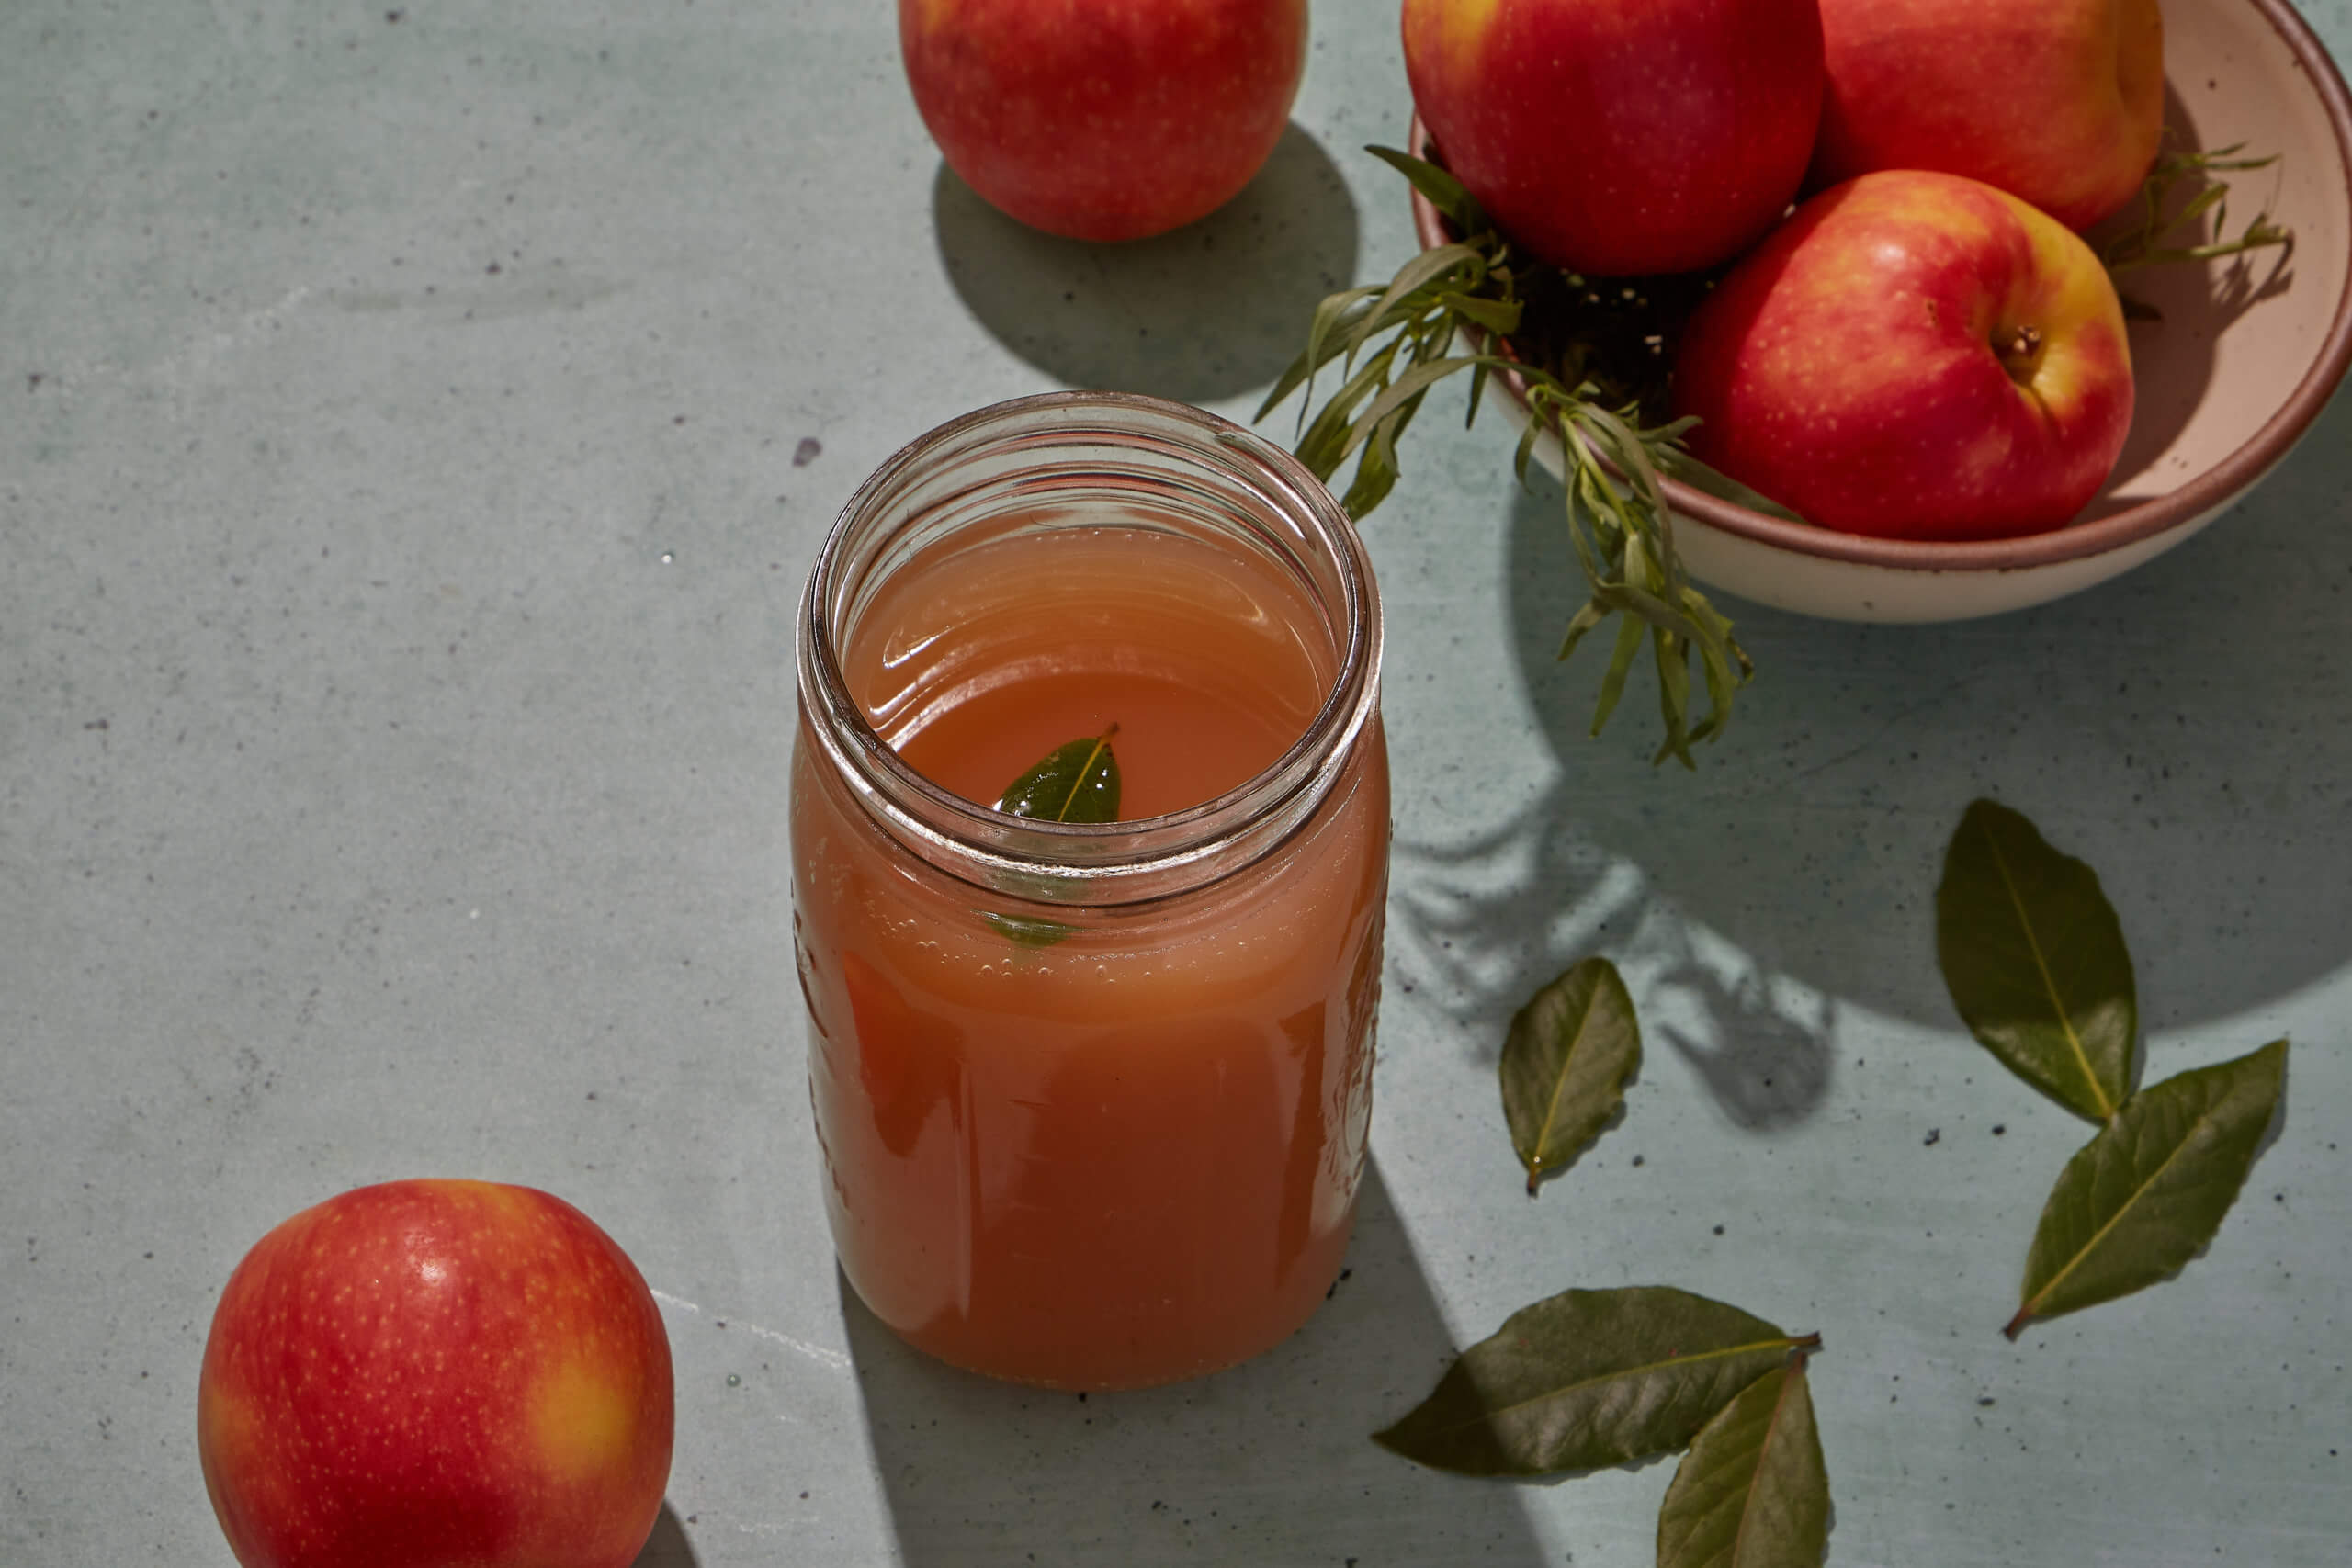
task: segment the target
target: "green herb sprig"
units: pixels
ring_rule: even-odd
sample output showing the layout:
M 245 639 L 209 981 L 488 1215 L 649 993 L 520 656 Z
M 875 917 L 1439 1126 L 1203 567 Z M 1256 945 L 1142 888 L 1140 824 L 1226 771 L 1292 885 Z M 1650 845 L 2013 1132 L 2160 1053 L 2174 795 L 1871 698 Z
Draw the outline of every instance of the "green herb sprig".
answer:
M 1754 672 L 1727 620 L 1690 581 L 1677 551 L 1660 479 L 1666 474 L 1743 504 L 1791 514 L 1690 457 L 1680 442 L 1690 422 L 1645 424 L 1643 389 L 1569 342 L 1556 369 L 1495 352 L 1453 353 L 1459 334 L 1498 344 L 1521 330 L 1530 296 L 1565 276 L 1517 254 L 1472 197 L 1442 167 L 1388 148 L 1367 149 L 1397 169 L 1443 214 L 1462 240 L 1418 254 L 1385 285 L 1348 288 L 1326 298 L 1315 311 L 1306 349 L 1278 381 L 1255 416 L 1261 420 L 1296 391 L 1306 392 L 1295 454 L 1326 482 L 1352 457 L 1357 466 L 1341 502 L 1359 520 L 1385 500 L 1398 477 L 1396 443 L 1433 384 L 1465 369 L 1472 374 L 1468 418 L 1474 422 L 1489 377 L 1514 374 L 1524 386 L 1530 415 L 1514 460 L 1522 483 L 1538 441 L 1547 433 L 1558 438 L 1566 461 L 1567 528 L 1591 593 L 1566 627 L 1558 657 L 1565 659 L 1611 615 L 1622 615 L 1590 728 L 1597 736 L 1615 709 L 1645 638 L 1655 656 L 1665 738 L 1656 756 L 1695 766 L 1691 747 L 1719 736 L 1730 717 L 1734 694 Z M 1336 359 L 1347 375 L 1340 387 L 1310 419 L 1315 376 Z M 1706 693 L 1705 713 L 1693 723 L 1690 660 L 1695 654 Z
M 2121 280 L 2132 272 L 2152 265 L 2207 260 L 2246 254 L 2256 249 L 2291 245 L 2292 231 L 2274 221 L 2267 209 L 2258 212 L 2234 239 L 2228 236 L 2227 182 L 2211 177 L 2218 174 L 2256 170 L 2275 164 L 2278 156 L 2242 157 L 2242 142 L 2208 152 L 2164 151 L 2154 164 L 2127 220 L 2098 245 L 2098 258 L 2117 284 L 2126 315 L 2138 319 L 2161 320 L 2157 309 L 2121 291 Z M 2209 212 L 2212 215 L 2211 242 L 2185 242 Z M 2170 210 L 2183 186 L 2206 181 L 2177 211 Z

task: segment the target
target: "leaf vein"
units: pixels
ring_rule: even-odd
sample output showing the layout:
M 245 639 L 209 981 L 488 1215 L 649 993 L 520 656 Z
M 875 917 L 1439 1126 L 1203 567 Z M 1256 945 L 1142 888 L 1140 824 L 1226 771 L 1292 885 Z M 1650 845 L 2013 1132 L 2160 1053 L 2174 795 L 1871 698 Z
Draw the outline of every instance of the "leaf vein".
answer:
M 2037 972 L 2052 1004 L 2061 1032 L 2073 1054 L 2102 1121 L 2113 1117 L 2117 1109 L 2093 1070 L 2087 1054 L 2066 1007 L 2065 998 L 2049 967 L 2043 945 L 1997 839 L 1988 828 L 1985 837 L 1996 868 L 2012 905 Z
M 1555 1081 L 1531 1156 L 1531 1166 L 1541 1166 L 1544 1150 L 1558 1122 L 1560 1110 L 1577 1057 L 1577 1053 L 1584 1042 L 1592 1016 L 1592 1003 L 1597 998 L 1589 999 L 1579 1017 L 1577 1025 L 1562 1056 L 1559 1072 Z
M 2028 1309 L 2034 1311 L 2088 1258 L 2178 1161 L 2200 1132 L 2214 1122 L 2216 1107 L 2210 1104 L 2197 1113 L 2187 1129 L 2147 1178 L 2136 1183 L 2112 1213 L 2027 1303 Z
M 1543 1390 L 1525 1398 L 1479 1412 L 1476 1417 L 1442 1427 L 1440 1431 L 1455 1432 L 1490 1425 L 1495 1419 L 1586 1390 L 1679 1368 L 1693 1368 L 1706 1362 L 1769 1350 L 1774 1348 L 1792 1348 L 1797 1341 L 1783 1336 L 1778 1339 L 1750 1343 L 1623 1368 Z
M 1767 1420 L 1763 1436 L 1758 1446 L 1750 1482 L 1742 1497 L 1739 1515 L 1728 1559 L 1729 1568 L 1738 1568 L 1744 1561 L 1743 1552 L 1750 1524 L 1756 1514 L 1758 1494 L 1774 1442 L 1780 1434 L 1780 1423 L 1799 1373 L 1786 1374 Z
M 1076 781 L 1056 814 L 1056 821 L 1066 821 L 1080 794 L 1097 761 L 1109 743 L 1110 734 L 1106 733 L 1096 738 L 1083 762 L 1076 773 Z

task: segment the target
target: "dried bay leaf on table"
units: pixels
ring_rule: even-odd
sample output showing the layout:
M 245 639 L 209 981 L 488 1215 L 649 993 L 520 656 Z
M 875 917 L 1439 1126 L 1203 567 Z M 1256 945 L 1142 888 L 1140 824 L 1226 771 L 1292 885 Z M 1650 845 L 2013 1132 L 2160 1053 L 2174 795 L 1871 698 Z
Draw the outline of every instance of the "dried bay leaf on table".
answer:
M 2211 1241 L 2239 1192 L 2279 1103 L 2289 1047 L 2281 1039 L 2235 1060 L 2184 1073 L 2132 1096 L 2111 1122 L 2069 1161 L 2045 1207 L 2029 1254 L 2018 1312 L 2004 1331 L 2013 1339 L 2030 1321 L 2090 1306 L 2142 1289 L 2177 1272 Z
M 1818 1344 L 1817 1337 L 1795 1337 L 1739 1309 L 1676 1288 L 1651 1286 L 1600 1291 L 1569 1290 L 1514 1313 L 1495 1335 L 1462 1352 L 1421 1404 L 1374 1439 L 1407 1458 L 1453 1472 L 1485 1475 L 1537 1475 L 1619 1464 L 1678 1450 L 1743 1388 L 1786 1363 L 1792 1352 Z
M 1804 1356 L 1749 1384 L 1701 1429 L 1679 1467 L 1660 1511 L 1657 1560 L 1660 1568 L 1819 1568 L 1826 1555 L 1831 1512 L 1827 1478 L 1809 1392 Z
M 1633 1001 L 1615 966 L 1604 958 L 1583 959 L 1540 990 L 1512 1017 L 1502 1050 L 1498 1073 L 1503 1109 L 1515 1151 L 1527 1172 L 1527 1190 L 1532 1195 L 1541 1179 L 1563 1168 L 1595 1139 L 1623 1104 L 1623 1087 L 1640 1066 L 1640 1032 Z
M 1948 990 L 1974 1037 L 2021 1077 L 2087 1119 L 2104 1122 L 2131 1094 L 2138 1026 L 2134 972 L 2117 917 L 2089 866 L 2052 848 L 2025 817 L 1987 799 L 1972 802 L 1950 842 L 1936 898 L 1938 953 Z

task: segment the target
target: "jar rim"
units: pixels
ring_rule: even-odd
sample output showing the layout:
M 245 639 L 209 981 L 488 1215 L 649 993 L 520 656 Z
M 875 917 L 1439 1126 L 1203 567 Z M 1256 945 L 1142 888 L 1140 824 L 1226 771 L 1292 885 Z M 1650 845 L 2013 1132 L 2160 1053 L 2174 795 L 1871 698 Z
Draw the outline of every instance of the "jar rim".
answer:
M 915 438 L 887 459 L 848 499 L 819 551 L 797 606 L 797 685 L 804 718 L 860 804 L 891 837 L 958 878 L 1036 903 L 1102 906 L 1146 901 L 1206 886 L 1261 858 L 1312 815 L 1376 715 L 1383 635 L 1376 586 L 1363 539 L 1335 497 L 1295 457 L 1234 423 L 1190 405 L 1125 391 L 1060 391 L 1009 400 L 965 413 Z M 893 522 L 890 513 L 938 462 L 985 449 L 991 441 L 1023 441 L 1037 446 L 1175 444 L 1182 456 L 1237 481 L 1329 562 L 1338 594 L 1331 604 L 1317 582 L 1305 582 L 1339 630 L 1329 691 L 1298 739 L 1260 773 L 1219 795 L 1176 812 L 1115 823 L 1068 823 L 1017 818 L 964 798 L 917 773 L 888 743 L 847 685 L 835 619 L 872 560 L 851 559 L 860 528 L 879 520 L 886 529 L 905 530 L 928 510 L 920 506 Z

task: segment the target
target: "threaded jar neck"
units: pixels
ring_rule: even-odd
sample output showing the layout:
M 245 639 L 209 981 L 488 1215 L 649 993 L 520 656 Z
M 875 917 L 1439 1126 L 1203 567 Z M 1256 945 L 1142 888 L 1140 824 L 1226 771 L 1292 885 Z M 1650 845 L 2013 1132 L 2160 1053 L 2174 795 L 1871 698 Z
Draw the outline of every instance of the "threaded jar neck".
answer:
M 931 865 L 975 886 L 1040 903 L 1107 908 L 1168 897 L 1206 886 L 1261 859 L 1314 815 L 1376 716 L 1382 637 L 1376 587 L 1360 536 L 1329 491 L 1289 454 L 1227 421 L 1185 405 L 1129 394 L 1063 391 L 977 410 L 919 438 L 891 457 L 851 497 L 820 550 L 798 606 L 797 651 L 799 703 L 822 761 L 882 831 Z M 1177 533 L 1269 562 L 1298 585 L 1319 623 L 1300 629 L 1322 640 L 1334 678 L 1306 729 L 1274 763 L 1243 784 L 1185 810 L 1131 821 L 1074 825 L 1015 818 L 964 799 L 915 773 L 888 743 L 849 687 L 844 662 L 884 582 L 914 564 L 1023 533 L 1105 525 Z

